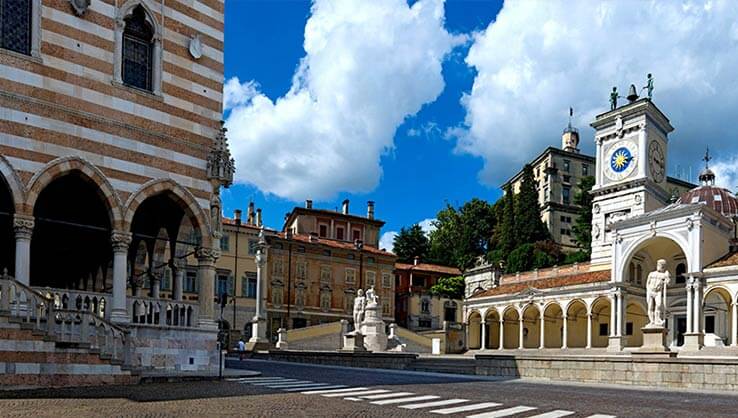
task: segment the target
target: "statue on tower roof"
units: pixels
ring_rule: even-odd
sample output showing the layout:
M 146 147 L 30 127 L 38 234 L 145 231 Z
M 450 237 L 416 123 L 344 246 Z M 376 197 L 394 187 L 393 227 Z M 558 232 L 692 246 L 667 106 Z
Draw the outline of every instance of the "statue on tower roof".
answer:
M 610 94 L 610 109 L 614 111 L 617 107 L 617 101 L 619 97 L 617 90 L 617 87 L 614 86 L 611 93 Z
M 654 87 L 654 80 L 651 73 L 647 73 L 647 81 L 646 86 L 643 87 L 642 90 L 646 89 L 647 93 L 648 99 L 651 100 Z

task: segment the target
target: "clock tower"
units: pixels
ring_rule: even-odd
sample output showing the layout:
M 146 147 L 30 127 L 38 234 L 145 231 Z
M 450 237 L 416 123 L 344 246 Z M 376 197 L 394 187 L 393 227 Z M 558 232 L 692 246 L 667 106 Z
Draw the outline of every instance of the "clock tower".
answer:
M 596 181 L 592 191 L 593 195 L 592 244 L 592 265 L 609 264 L 611 256 L 611 246 L 614 239 L 609 226 L 614 222 L 657 209 L 668 204 L 670 196 L 666 189 L 666 174 L 668 135 L 673 129 L 667 118 L 650 99 L 636 99 L 625 105 L 597 116 L 591 126 L 595 129 L 596 153 Z

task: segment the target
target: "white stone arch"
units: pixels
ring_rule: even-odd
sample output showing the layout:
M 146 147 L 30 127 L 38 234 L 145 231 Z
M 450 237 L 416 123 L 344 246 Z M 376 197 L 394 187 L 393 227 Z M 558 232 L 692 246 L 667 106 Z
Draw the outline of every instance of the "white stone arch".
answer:
M 8 187 L 11 195 L 16 213 L 23 213 L 23 206 L 26 199 L 26 189 L 22 181 L 14 168 L 4 155 L 0 155 L 0 173 Z
M 473 314 L 477 314 L 482 318 L 480 310 L 476 308 L 472 308 L 467 311 L 465 321 L 468 325 L 470 319 L 475 315 Z
M 639 238 L 631 242 L 627 243 L 622 252 L 622 256 L 618 257 L 614 266 L 614 277 L 612 278 L 614 282 L 623 282 L 624 277 L 627 272 L 629 262 L 637 253 L 647 247 L 652 240 L 663 239 L 669 240 L 676 244 L 685 256 L 687 267 L 687 273 L 699 271 L 696 265 L 696 260 L 692 260 L 692 255 L 689 249 L 689 244 L 684 238 L 677 234 L 667 231 L 662 231 L 655 234 L 648 235 Z
M 114 52 L 114 70 L 113 79 L 115 83 L 123 85 L 122 72 L 123 34 L 125 27 L 125 19 L 131 15 L 136 7 L 140 5 L 144 9 L 147 21 L 152 27 L 154 31 L 153 39 L 152 64 L 152 93 L 156 95 L 161 95 L 162 66 L 163 52 L 162 44 L 163 32 L 161 23 L 156 19 L 156 15 L 161 16 L 160 12 L 153 12 L 157 4 L 150 0 L 128 0 L 118 8 L 115 19 L 114 30 L 115 47 Z

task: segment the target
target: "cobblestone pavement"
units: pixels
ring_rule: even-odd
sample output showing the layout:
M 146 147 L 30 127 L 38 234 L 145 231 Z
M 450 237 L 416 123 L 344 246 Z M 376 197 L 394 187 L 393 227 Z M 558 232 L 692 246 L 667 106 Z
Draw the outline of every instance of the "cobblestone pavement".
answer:
M 100 387 L 0 392 L 0 417 L 19 417 L 198 416 L 301 417 L 375 417 L 462 416 L 481 413 L 490 416 L 535 417 L 589 417 L 597 414 L 601 417 L 738 417 L 738 395 L 646 390 L 597 386 L 547 384 L 516 380 L 495 380 L 471 377 L 343 368 L 246 360 L 242 362 L 243 367 L 263 372 L 262 378 L 217 382 L 189 382 Z M 444 410 L 479 405 L 479 409 L 455 414 L 439 415 Z M 324 393 L 308 393 L 322 388 Z M 420 403 L 418 409 L 406 409 Z

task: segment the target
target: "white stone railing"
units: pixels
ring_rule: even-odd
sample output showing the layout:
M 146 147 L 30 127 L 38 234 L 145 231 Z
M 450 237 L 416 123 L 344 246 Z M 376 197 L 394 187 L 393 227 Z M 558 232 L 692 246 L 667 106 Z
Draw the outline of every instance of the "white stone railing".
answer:
M 17 318 L 22 323 L 29 324 L 35 329 L 43 332 L 58 342 L 89 344 L 92 349 L 99 350 L 101 354 L 126 364 L 130 364 L 130 350 L 128 332 L 95 314 L 88 311 L 61 308 L 57 310 L 55 298 L 44 294 L 27 286 L 4 273 L 0 278 L 0 312 L 8 315 L 12 318 Z
M 184 327 L 196 327 L 199 305 L 195 303 L 190 303 L 182 301 L 177 301 L 134 296 L 127 298 L 127 307 L 131 320 L 131 324 L 141 324 L 159 326 Z
M 101 318 L 110 319 L 110 313 L 112 302 L 112 294 L 108 293 L 100 293 L 83 291 L 71 289 L 63 289 L 34 287 L 33 289 L 45 295 L 54 299 L 54 305 L 56 309 L 84 311 L 89 312 L 96 316 Z

